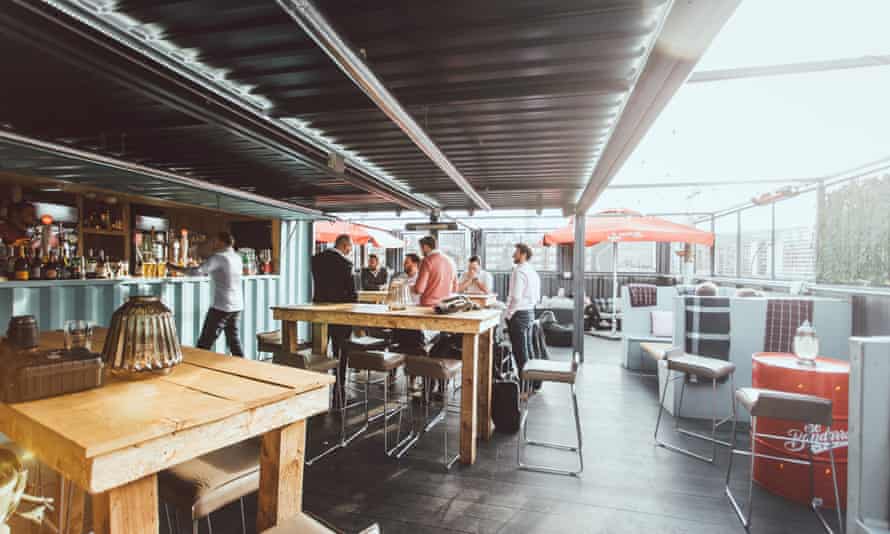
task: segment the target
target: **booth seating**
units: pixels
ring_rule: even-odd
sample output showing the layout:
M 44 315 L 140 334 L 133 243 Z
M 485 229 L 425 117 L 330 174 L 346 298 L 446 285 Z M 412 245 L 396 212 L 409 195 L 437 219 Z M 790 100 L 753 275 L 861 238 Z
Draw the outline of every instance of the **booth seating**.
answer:
M 659 343 L 670 343 L 672 339 L 672 331 L 658 332 L 653 332 L 653 328 L 660 319 L 671 319 L 668 314 L 673 313 L 674 299 L 678 293 L 674 286 L 657 286 L 646 284 L 628 284 L 623 287 L 620 308 L 622 312 L 622 351 L 624 355 L 623 365 L 626 369 L 636 371 L 655 374 L 657 370 L 656 362 L 644 356 L 639 344 L 644 342 Z M 632 302 L 631 292 L 639 288 L 648 290 L 655 295 L 655 302 L 642 305 L 636 302 Z M 660 318 L 653 319 L 653 313 L 662 314 Z
M 849 441 L 847 473 L 846 534 L 890 534 L 890 387 L 890 337 L 875 338 L 853 338 L 850 343 L 849 419 Z
M 849 348 L 848 340 L 852 332 L 852 309 L 849 300 L 823 297 L 799 297 L 778 296 L 760 298 L 742 297 L 698 297 L 704 299 L 725 299 L 729 305 L 729 327 L 728 360 L 736 366 L 735 379 L 736 387 L 751 387 L 752 365 L 752 354 L 766 350 L 768 340 L 775 337 L 767 335 L 767 311 L 771 300 L 803 301 L 812 306 L 812 323 L 819 339 L 821 355 L 844 360 L 848 360 Z M 712 394 L 710 384 L 688 383 L 684 395 L 682 417 L 707 419 L 711 417 Z M 669 373 L 666 364 L 658 363 L 659 394 L 665 401 L 665 409 L 674 416 L 678 414 L 679 388 L 667 381 Z M 687 346 L 687 322 L 686 297 L 678 296 L 674 298 L 674 324 L 673 347 Z M 718 398 L 726 398 L 729 386 L 726 382 L 718 384 Z M 713 356 L 713 348 L 701 353 L 706 356 Z M 746 421 L 747 414 L 737 412 L 737 416 Z

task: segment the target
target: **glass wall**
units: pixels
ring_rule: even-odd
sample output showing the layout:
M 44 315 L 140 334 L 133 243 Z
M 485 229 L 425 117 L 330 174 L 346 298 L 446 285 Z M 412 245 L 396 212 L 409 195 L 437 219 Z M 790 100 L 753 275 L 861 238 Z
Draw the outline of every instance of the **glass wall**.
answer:
M 814 279 L 816 275 L 816 248 L 818 191 L 812 191 L 775 204 L 775 275 L 776 279 L 807 280 Z
M 739 276 L 743 278 L 770 278 L 772 274 L 772 205 L 765 205 L 746 209 L 740 212 L 741 218 L 741 248 L 740 252 L 741 260 L 740 264 L 741 270 Z
M 737 255 L 738 213 L 731 213 L 731 214 L 715 218 L 714 225 L 715 240 L 714 255 L 714 274 L 717 276 L 728 276 L 733 277 L 737 276 Z
M 650 242 L 630 242 L 618 244 L 618 262 L 617 266 L 618 272 L 652 273 L 656 272 L 656 243 Z M 585 248 L 585 272 L 612 272 L 612 252 L 613 248 L 611 243 L 600 243 L 594 246 Z
M 531 262 L 537 271 L 556 271 L 559 248 L 555 246 L 545 247 L 542 243 L 545 232 L 484 232 L 484 247 L 485 269 L 491 271 L 512 271 L 513 263 L 512 257 L 516 243 L 526 243 L 533 251 Z

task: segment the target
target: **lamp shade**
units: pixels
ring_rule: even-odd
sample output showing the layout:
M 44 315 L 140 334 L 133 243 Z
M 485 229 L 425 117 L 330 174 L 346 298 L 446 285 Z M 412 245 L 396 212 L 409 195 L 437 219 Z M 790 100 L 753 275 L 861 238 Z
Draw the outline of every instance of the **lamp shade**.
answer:
M 113 313 L 110 327 L 103 349 L 103 358 L 113 374 L 127 378 L 137 378 L 154 373 L 167 373 L 173 367 L 182 362 L 182 352 L 171 310 L 164 305 L 157 296 L 133 296 Z

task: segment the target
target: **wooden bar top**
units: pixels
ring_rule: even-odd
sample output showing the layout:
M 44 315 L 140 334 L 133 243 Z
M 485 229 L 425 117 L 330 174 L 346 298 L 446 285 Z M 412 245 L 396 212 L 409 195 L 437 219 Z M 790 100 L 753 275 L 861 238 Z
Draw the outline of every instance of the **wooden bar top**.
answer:
M 346 304 L 309 304 L 272 307 L 274 320 L 290 321 L 304 321 L 320 323 L 387 328 L 398 328 L 420 330 L 432 330 L 456 333 L 480 334 L 493 328 L 499 323 L 501 314 L 500 310 L 483 309 L 451 314 L 438 314 L 430 307 L 412 306 L 400 311 L 390 311 L 385 305 L 344 303 Z
M 23 403 L 0 404 L 0 431 L 36 454 L 38 458 L 91 492 L 101 492 L 200 455 L 302 419 L 327 409 L 328 386 L 335 380 L 328 375 L 213 353 L 183 346 L 184 362 L 165 375 L 156 375 L 140 380 L 121 380 L 106 374 L 105 385 L 95 389 Z M 41 347 L 62 346 L 62 336 L 59 331 L 41 334 Z M 94 336 L 94 349 L 101 346 L 106 332 L 100 328 Z

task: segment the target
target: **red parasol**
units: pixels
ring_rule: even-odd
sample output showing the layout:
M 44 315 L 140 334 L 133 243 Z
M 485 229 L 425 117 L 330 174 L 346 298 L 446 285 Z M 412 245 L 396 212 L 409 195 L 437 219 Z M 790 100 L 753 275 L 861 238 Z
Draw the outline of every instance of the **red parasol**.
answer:
M 381 248 L 399 248 L 403 246 L 403 241 L 384 231 L 356 224 L 343 221 L 335 221 L 333 222 L 324 221 L 315 223 L 315 242 L 333 243 L 339 235 L 346 234 L 351 236 L 354 245 L 364 245 L 369 243 Z
M 586 219 L 585 238 L 585 246 L 591 246 L 603 242 L 678 242 L 713 246 L 714 234 L 689 226 L 671 222 L 657 217 L 645 216 L 629 210 L 608 210 Z M 573 224 L 544 235 L 544 245 L 567 244 L 574 243 L 574 232 Z

